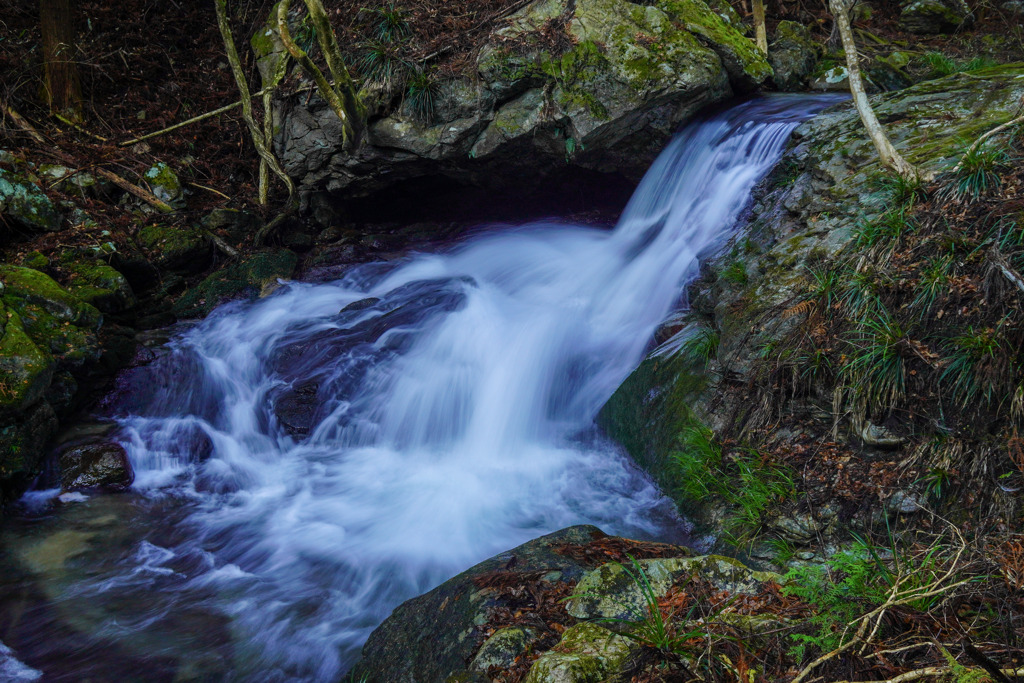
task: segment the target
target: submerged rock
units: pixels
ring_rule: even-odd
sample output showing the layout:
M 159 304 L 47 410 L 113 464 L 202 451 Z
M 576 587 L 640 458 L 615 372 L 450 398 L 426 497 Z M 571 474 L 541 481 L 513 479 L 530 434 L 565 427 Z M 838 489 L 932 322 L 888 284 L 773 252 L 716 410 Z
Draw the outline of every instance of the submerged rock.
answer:
M 134 474 L 125 449 L 119 444 L 108 442 L 70 447 L 61 454 L 59 460 L 61 471 L 61 486 L 64 491 L 98 488 L 114 490 L 124 490 L 131 486 L 134 479 Z

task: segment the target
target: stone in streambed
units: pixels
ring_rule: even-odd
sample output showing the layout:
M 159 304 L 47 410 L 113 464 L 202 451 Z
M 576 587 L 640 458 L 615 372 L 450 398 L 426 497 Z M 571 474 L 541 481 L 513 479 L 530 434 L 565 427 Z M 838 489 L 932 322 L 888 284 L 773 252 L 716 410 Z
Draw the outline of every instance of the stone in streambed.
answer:
M 117 443 L 106 442 L 72 447 L 62 453 L 59 459 L 61 471 L 61 484 L 64 491 L 99 488 L 114 490 L 124 490 L 131 486 L 134 479 L 134 473 L 125 449 Z

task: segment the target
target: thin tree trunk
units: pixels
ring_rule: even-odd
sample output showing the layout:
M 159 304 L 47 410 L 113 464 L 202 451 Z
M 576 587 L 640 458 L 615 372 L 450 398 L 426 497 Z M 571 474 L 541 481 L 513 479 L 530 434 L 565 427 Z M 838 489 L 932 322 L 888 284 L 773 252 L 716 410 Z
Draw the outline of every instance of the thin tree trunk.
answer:
M 44 95 L 50 109 L 77 123 L 82 121 L 82 99 L 79 75 L 74 59 L 75 33 L 71 0 L 40 0 L 39 4 L 43 54 L 44 76 Z
M 763 54 L 767 55 L 768 51 L 764 0 L 753 0 L 753 18 L 755 33 L 755 40 L 757 46 Z
M 857 49 L 849 20 L 848 9 L 842 0 L 829 0 L 829 5 L 841 38 L 846 57 L 849 83 L 854 103 L 868 134 L 878 153 L 883 166 L 888 167 L 907 180 L 913 180 L 921 177 L 919 170 L 904 159 L 891 143 L 876 116 L 868 99 L 861 76 Z
M 281 0 L 278 6 L 277 22 L 281 40 L 290 55 L 295 59 L 306 74 L 315 82 L 318 92 L 342 122 L 343 145 L 351 149 L 358 147 L 365 124 L 366 110 L 361 100 L 339 54 L 335 37 L 323 8 L 318 0 L 305 0 L 329 69 L 335 82 L 333 86 L 304 50 L 295 43 L 288 28 L 288 13 L 291 0 Z
M 242 115 L 247 126 L 257 152 L 261 159 L 286 185 L 290 199 L 294 194 L 294 183 L 280 165 L 269 146 L 270 142 L 265 139 L 263 131 L 256 123 L 253 113 L 250 91 L 233 38 L 227 14 L 227 0 L 215 0 L 215 6 L 219 28 L 225 45 L 225 51 L 241 96 Z M 261 203 L 265 203 L 267 198 L 260 196 Z

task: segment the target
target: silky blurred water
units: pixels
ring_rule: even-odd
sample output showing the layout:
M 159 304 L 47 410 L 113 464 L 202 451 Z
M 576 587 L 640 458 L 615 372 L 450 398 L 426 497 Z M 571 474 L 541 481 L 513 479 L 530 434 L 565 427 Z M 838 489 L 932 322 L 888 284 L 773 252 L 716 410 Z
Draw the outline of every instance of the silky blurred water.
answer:
M 683 285 L 696 274 L 698 256 L 727 240 L 756 183 L 777 161 L 793 128 L 834 98 L 772 97 L 748 102 L 688 128 L 673 141 L 649 171 L 612 232 L 547 222 L 486 231 L 448 252 L 356 267 L 339 281 L 320 284 L 288 283 L 267 299 L 226 305 L 170 342 L 170 352 L 130 376 L 111 408 L 137 473 L 134 494 L 122 500 L 78 502 L 86 512 L 46 513 L 4 540 L 31 580 L 43 587 L 47 618 L 97 643 L 115 643 L 120 657 L 167 662 L 167 671 L 254 681 L 335 680 L 353 663 L 366 636 L 399 604 L 483 559 L 552 530 L 579 523 L 594 523 L 610 533 L 681 541 L 682 524 L 663 495 L 592 427 L 595 413 L 640 360 L 657 325 L 678 305 Z M 24 659 L 45 669 L 60 647 L 32 648 L 33 639 L 66 637 L 38 626 L 41 634 L 17 638 Z M 81 665 L 94 675 L 103 672 L 101 652 Z M 78 514 L 73 526 L 58 518 Z

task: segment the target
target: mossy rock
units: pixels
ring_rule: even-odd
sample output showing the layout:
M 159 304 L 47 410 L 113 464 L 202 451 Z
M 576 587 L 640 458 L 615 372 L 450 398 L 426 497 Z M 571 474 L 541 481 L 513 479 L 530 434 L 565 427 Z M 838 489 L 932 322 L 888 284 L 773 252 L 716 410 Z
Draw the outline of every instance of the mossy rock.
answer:
M 41 469 L 45 444 L 58 430 L 58 422 L 50 405 L 44 401 L 40 401 L 25 411 L 14 416 L 0 417 L 0 504 L 7 503 L 20 495 L 31 480 Z
M 0 169 L 0 214 L 17 227 L 32 232 L 52 232 L 60 229 L 61 217 L 55 205 L 39 187 L 23 175 Z
M 798 23 L 789 21 L 780 21 L 776 28 L 774 39 L 769 48 L 769 60 L 774 71 L 773 81 L 779 89 L 785 91 L 797 91 L 802 89 L 808 76 L 813 72 L 822 48 L 811 36 L 810 29 Z
M 49 259 L 45 255 L 38 251 L 33 251 L 23 257 L 20 265 L 24 267 L 42 271 L 46 269 L 50 264 Z
M 38 169 L 39 175 L 48 178 L 48 184 L 52 183 L 54 187 L 66 193 L 83 197 L 103 198 L 111 194 L 114 186 L 108 181 L 98 179 L 93 175 L 83 171 L 77 171 L 63 166 L 50 164 L 41 164 Z
M 642 646 L 636 641 L 592 623 L 585 622 L 567 629 L 557 647 L 543 654 L 534 663 L 524 683 L 600 683 L 623 671 Z
M 37 346 L 25 331 L 21 318 L 17 313 L 0 304 L 0 314 L 4 319 L 3 334 L 0 338 L 0 414 L 9 414 L 23 411 L 41 398 L 49 385 L 55 369 L 54 359 L 48 351 Z
M 515 662 L 516 658 L 523 654 L 539 635 L 536 630 L 528 627 L 510 626 L 498 630 L 489 637 L 479 649 L 470 666 L 470 670 L 474 671 L 485 672 L 493 668 L 500 670 L 509 670 Z
M 266 87 L 272 84 L 276 75 L 282 67 L 282 63 L 289 58 L 286 48 L 280 38 L 280 34 L 277 27 L 277 18 L 279 3 L 274 3 L 268 13 L 268 17 L 263 26 L 259 27 L 250 39 L 250 45 L 256 57 L 257 68 L 260 72 L 262 85 Z M 291 20 L 289 24 L 291 29 Z
M 901 28 L 912 33 L 925 34 L 935 34 L 948 33 L 969 26 L 973 23 L 973 17 L 968 6 L 964 0 L 911 0 L 904 2 L 899 21 Z
M 163 162 L 159 162 L 143 172 L 142 179 L 155 197 L 175 208 L 183 208 L 185 204 L 184 188 L 178 176 L 169 165 Z
M 52 356 L 61 368 L 77 367 L 86 362 L 98 360 L 100 349 L 96 334 L 102 322 L 102 315 L 97 309 L 68 292 L 47 275 L 35 270 L 13 266 L 0 265 L 0 280 L 4 285 L 2 300 L 8 310 L 17 314 L 23 330 L 39 350 Z
M 706 40 L 721 59 L 733 83 L 742 90 L 753 89 L 773 76 L 772 66 L 752 41 L 744 36 L 720 16 L 709 8 L 703 0 L 659 0 L 658 6 L 665 11 L 677 22 L 681 22 L 688 31 Z
M 83 260 L 80 255 L 72 255 L 66 260 L 62 260 L 62 266 L 70 275 L 67 288 L 78 298 L 92 305 L 104 313 L 122 313 L 136 306 L 137 300 L 133 291 L 125 276 L 112 267 L 104 263 L 92 260 Z
M 577 619 L 610 619 L 630 621 L 641 621 L 649 615 L 649 609 L 645 596 L 640 586 L 641 576 L 636 566 L 617 563 L 608 563 L 584 575 L 574 591 L 575 597 L 566 604 L 566 611 Z M 721 556 L 706 556 L 639 560 L 638 564 L 646 579 L 653 595 L 658 598 L 665 596 L 673 585 L 697 579 L 708 582 L 717 589 L 733 594 L 756 594 L 766 581 L 779 579 L 776 575 L 752 570 L 737 560 Z
M 283 249 L 252 254 L 233 264 L 214 272 L 197 285 L 189 290 L 174 304 L 174 312 L 180 317 L 194 317 L 206 315 L 222 302 L 235 297 L 247 295 L 253 297 L 257 296 L 265 285 L 278 279 L 286 279 L 291 277 L 297 263 L 297 256 L 291 251 Z
M 141 229 L 137 237 L 138 245 L 149 253 L 154 265 L 160 270 L 176 272 L 195 273 L 202 271 L 208 266 L 212 258 L 212 243 L 209 237 L 202 229 L 195 227 L 182 227 L 171 225 L 154 224 Z
M 66 290 L 46 274 L 29 268 L 0 264 L 0 282 L 4 286 L 0 293 L 5 303 L 16 310 L 28 305 L 38 306 L 63 323 L 67 322 L 77 326 L 94 330 L 98 329 L 102 321 L 102 316 L 96 308 L 82 301 Z

